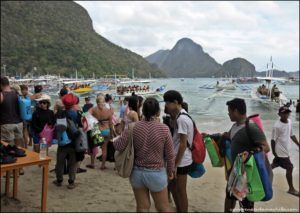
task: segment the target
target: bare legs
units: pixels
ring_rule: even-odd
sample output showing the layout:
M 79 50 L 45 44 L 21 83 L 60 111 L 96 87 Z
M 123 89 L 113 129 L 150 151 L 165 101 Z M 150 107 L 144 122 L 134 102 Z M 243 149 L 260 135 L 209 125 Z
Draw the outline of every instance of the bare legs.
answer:
M 150 198 L 150 194 L 148 189 L 144 188 L 140 188 L 138 189 L 133 189 L 136 201 L 136 211 L 139 212 L 149 212 L 151 204 Z M 166 188 L 159 192 L 151 192 L 151 195 L 154 201 L 155 205 L 156 208 L 158 212 L 169 212 L 171 211 L 168 200 L 168 192 L 167 188 Z

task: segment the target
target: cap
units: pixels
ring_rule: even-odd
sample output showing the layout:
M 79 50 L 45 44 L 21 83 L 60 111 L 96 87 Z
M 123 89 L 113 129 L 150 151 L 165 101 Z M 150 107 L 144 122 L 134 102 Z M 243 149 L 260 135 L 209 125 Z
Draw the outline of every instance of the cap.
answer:
M 279 114 L 282 113 L 290 113 L 291 111 L 288 107 L 284 106 L 283 106 L 281 107 L 280 107 L 278 112 Z

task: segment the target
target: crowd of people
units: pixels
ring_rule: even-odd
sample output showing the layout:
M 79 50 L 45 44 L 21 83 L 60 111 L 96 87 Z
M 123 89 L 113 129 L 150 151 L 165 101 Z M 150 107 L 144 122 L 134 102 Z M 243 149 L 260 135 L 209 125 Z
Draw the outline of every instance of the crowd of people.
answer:
M 34 94 L 29 94 L 26 85 L 21 85 L 19 90 L 11 87 L 6 77 L 1 77 L 0 112 L 1 140 L 26 148 L 33 142 L 33 150 L 38 153 L 43 130 L 47 126 L 52 127 L 57 126 L 58 138 L 58 144 L 55 169 L 56 179 L 53 183 L 58 187 L 62 186 L 64 172 L 68 172 L 69 176 L 67 188 L 72 189 L 76 188 L 76 173 L 88 171 L 81 168 L 81 163 L 88 152 L 91 162 L 86 167 L 94 170 L 97 166 L 95 161 L 100 148 L 102 153 L 100 170 L 107 170 L 106 163 L 108 156 L 108 146 L 111 142 L 115 150 L 120 152 L 125 149 L 130 134 L 132 134 L 134 149 L 134 166 L 129 179 L 136 201 L 136 212 L 150 211 L 150 194 L 153 199 L 158 212 L 171 212 L 171 207 L 169 201 L 171 193 L 177 212 L 188 212 L 188 206 L 187 177 L 192 168 L 193 159 L 191 150 L 194 134 L 193 120 L 188 115 L 188 106 L 179 91 L 171 90 L 164 93 L 163 97 L 165 104 L 164 112 L 167 116 L 161 122 L 160 117 L 161 109 L 158 101 L 153 98 L 144 99 L 136 95 L 124 98 L 120 104 L 120 112 L 118 117 L 112 106 L 112 98 L 109 94 L 104 95 L 100 94 L 96 98 L 96 106 L 92 104 L 90 97 L 85 98 L 85 103 L 82 108 L 79 104 L 79 98 L 64 88 L 60 90 L 59 99 L 54 102 L 53 111 L 51 107 L 51 97 L 42 91 L 42 87 L 36 86 Z M 229 119 L 234 123 L 228 132 L 221 134 L 231 141 L 232 160 L 234 161 L 238 154 L 244 151 L 249 151 L 256 147 L 260 147 L 265 153 L 272 151 L 275 157 L 271 165 L 272 168 L 281 167 L 285 169 L 289 188 L 288 192 L 293 195 L 299 196 L 299 192 L 294 188 L 292 174 L 293 168 L 289 151 L 290 139 L 299 146 L 299 141 L 293 133 L 291 121 L 288 117 L 291 112 L 288 107 L 281 107 L 278 112 L 279 120 L 275 123 L 272 133 L 271 150 L 268 144 L 264 132 L 254 123 L 250 123 L 249 127 L 252 137 L 248 137 L 245 127 L 247 112 L 246 102 L 242 99 L 236 98 L 227 102 Z M 86 133 L 89 146 L 87 151 L 78 151 L 74 145 L 77 135 L 73 134 L 71 130 L 64 130 L 62 125 L 58 125 L 60 119 L 66 118 L 68 126 L 72 124 L 75 129 L 83 129 L 82 121 L 83 113 L 88 113 L 97 120 L 97 127 L 103 138 L 101 145 L 95 143 L 91 130 Z M 30 97 L 33 109 L 32 121 L 23 121 L 20 116 L 18 105 L 18 96 Z M 226 192 L 224 212 L 233 212 L 237 199 Z M 254 203 L 245 198 L 240 202 L 240 207 L 247 211 L 253 211 Z M 63 132 L 66 132 L 68 140 L 64 141 Z M 131 133 L 129 127 L 130 123 L 134 125 Z M 208 134 L 203 132 L 203 136 Z
M 141 86 L 137 85 L 131 85 L 133 86 L 128 85 L 130 86 L 118 86 L 117 89 L 117 93 L 121 95 L 125 94 L 123 93 L 128 93 L 128 92 L 132 93 L 134 92 L 138 92 L 143 91 L 141 92 L 146 92 L 150 90 L 150 86 L 148 85 Z
M 261 85 L 257 88 L 257 92 L 261 95 L 267 96 L 271 96 L 271 100 L 273 101 L 273 100 L 277 102 L 279 101 L 279 97 L 281 92 L 275 83 L 271 88 L 271 92 L 269 88 L 268 88 L 263 84 Z

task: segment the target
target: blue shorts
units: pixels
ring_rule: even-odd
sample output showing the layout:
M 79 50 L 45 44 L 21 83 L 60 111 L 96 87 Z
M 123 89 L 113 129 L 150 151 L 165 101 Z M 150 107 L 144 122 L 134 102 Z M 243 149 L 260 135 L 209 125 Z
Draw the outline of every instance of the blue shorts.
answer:
M 40 143 L 40 139 L 42 138 L 40 138 L 38 133 L 33 132 L 33 136 L 32 137 L 34 145 L 35 144 L 39 144 Z
M 149 169 L 147 168 L 134 166 L 132 173 L 130 177 L 130 182 L 132 186 L 132 188 L 146 188 L 150 190 L 152 192 L 159 192 L 166 188 L 168 184 L 168 179 L 167 175 L 166 170 L 165 168 L 157 169 Z

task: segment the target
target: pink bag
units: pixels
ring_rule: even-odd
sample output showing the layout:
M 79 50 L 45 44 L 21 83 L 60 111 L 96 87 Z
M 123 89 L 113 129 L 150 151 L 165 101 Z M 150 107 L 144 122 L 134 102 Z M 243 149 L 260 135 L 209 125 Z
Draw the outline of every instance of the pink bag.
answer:
M 259 114 L 255 114 L 253 115 L 252 115 L 248 117 L 250 121 L 251 120 L 255 123 L 256 123 L 259 128 L 263 131 L 264 131 L 264 130 L 261 118 L 260 118 Z
M 41 133 L 39 134 L 40 138 L 45 138 L 48 145 L 49 148 L 52 145 L 53 135 L 55 127 L 52 127 L 47 124 L 46 124 L 43 129 Z

